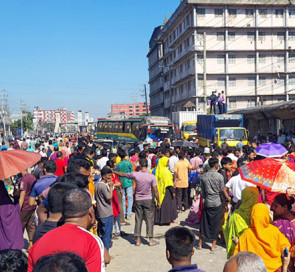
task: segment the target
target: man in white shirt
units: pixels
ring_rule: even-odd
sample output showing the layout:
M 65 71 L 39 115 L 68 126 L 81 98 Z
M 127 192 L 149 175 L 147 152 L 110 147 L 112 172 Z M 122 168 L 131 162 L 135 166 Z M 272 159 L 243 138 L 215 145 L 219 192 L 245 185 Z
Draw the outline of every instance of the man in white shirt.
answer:
M 238 159 L 239 158 L 234 155 L 235 148 L 234 147 L 230 147 L 228 148 L 229 154 L 226 156 L 229 157 L 232 161 L 236 161 L 236 163 Z
M 101 152 L 102 158 L 97 161 L 97 166 L 99 166 L 99 168 L 101 171 L 106 164 L 109 159 L 108 156 L 107 151 L 106 149 L 102 149 Z
M 170 150 L 169 166 L 170 167 L 168 167 L 172 174 L 173 176 L 174 174 L 174 169 L 175 163 L 179 161 L 178 157 L 176 156 L 176 152 L 177 151 L 173 150 L 171 152 Z

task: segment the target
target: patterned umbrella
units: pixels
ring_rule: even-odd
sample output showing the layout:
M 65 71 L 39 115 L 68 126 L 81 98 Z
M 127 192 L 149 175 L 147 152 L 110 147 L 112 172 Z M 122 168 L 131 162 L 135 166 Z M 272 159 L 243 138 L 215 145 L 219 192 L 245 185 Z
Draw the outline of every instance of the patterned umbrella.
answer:
M 255 149 L 255 153 L 258 155 L 265 157 L 269 157 L 278 158 L 288 153 L 288 152 L 284 146 L 280 144 L 274 143 L 263 143 Z
M 238 170 L 241 175 L 242 179 L 250 182 L 265 189 L 275 192 L 285 193 L 287 189 L 289 194 L 295 194 L 295 163 L 288 161 L 268 158 L 266 159 L 254 161 L 242 166 Z
M 37 163 L 41 159 L 41 155 L 37 153 L 21 150 L 8 150 L 6 151 L 1 151 L 0 154 L 0 179 L 3 179 L 8 178 L 21 172 L 31 167 Z

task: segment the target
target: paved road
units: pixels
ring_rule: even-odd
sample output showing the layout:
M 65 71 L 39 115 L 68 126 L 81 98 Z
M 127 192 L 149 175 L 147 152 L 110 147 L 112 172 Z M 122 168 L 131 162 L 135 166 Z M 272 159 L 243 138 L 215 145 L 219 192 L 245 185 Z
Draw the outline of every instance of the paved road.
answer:
M 171 269 L 170 265 L 167 261 L 165 255 L 165 242 L 164 235 L 169 226 L 155 226 L 154 231 L 156 240 L 160 242 L 160 245 L 149 248 L 146 237 L 140 247 L 136 247 L 134 244 L 133 227 L 134 229 L 134 213 L 133 218 L 128 221 L 132 224 L 129 226 L 122 226 L 122 230 L 129 234 L 125 237 L 121 237 L 117 240 L 113 240 L 113 247 L 109 250 L 112 257 L 111 264 L 107 266 L 106 272 L 120 271 L 123 272 L 133 271 L 132 272 L 151 272 L 167 271 Z M 204 246 L 205 248 L 201 250 L 195 250 L 195 253 L 192 258 L 192 262 L 197 264 L 199 268 L 207 272 L 211 272 L 222 271 L 226 260 L 226 254 L 225 249 L 220 250 L 214 253 L 215 254 L 210 253 L 210 248 L 211 244 L 205 241 Z M 199 230 L 199 226 L 187 226 L 184 222 L 188 212 L 180 214 L 179 220 L 183 226 L 184 225 L 191 229 L 196 234 L 196 238 L 198 241 Z M 145 235 L 145 224 L 143 224 L 142 234 Z

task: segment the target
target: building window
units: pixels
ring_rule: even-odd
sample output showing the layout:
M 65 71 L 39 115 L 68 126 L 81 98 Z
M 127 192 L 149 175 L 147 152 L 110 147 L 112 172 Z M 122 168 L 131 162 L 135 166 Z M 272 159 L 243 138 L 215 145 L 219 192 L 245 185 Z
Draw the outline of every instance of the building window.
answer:
M 276 9 L 275 12 L 275 17 L 278 18 L 283 18 L 283 13 L 284 13 L 283 9 Z
M 252 9 L 246 9 L 245 13 L 247 18 L 252 18 L 254 14 L 254 10 Z
M 265 41 L 266 37 L 265 36 L 265 32 L 259 32 L 259 35 L 258 40 L 261 41 Z
M 263 64 L 266 63 L 266 56 L 263 54 L 259 54 L 259 63 Z
M 259 16 L 262 18 L 266 18 L 267 16 L 267 9 L 259 9 Z
M 255 55 L 247 55 L 247 63 L 250 64 L 254 64 L 255 62 Z
M 295 85 L 295 77 L 289 77 L 289 85 Z
M 291 41 L 295 41 L 295 32 L 289 32 L 288 36 L 288 40 Z
M 223 15 L 223 9 L 214 9 L 215 18 L 216 17 L 222 17 Z
M 235 32 L 228 32 L 228 40 L 231 41 L 235 40 Z
M 197 8 L 197 13 L 198 17 L 205 17 L 205 9 L 203 8 Z
M 255 32 L 247 32 L 247 40 L 250 41 L 254 41 L 255 39 Z
M 235 9 L 228 9 L 228 13 L 230 17 L 235 18 L 236 18 L 237 14 L 237 10 Z
M 229 85 L 231 87 L 236 87 L 236 78 L 229 78 L 228 86 Z
M 203 64 L 204 60 L 204 56 L 202 55 L 198 55 L 197 58 L 197 60 L 199 64 Z
M 291 18 L 295 18 L 295 9 L 289 9 L 289 17 Z
M 285 37 L 285 33 L 283 32 L 278 32 L 277 35 L 277 39 L 280 41 L 284 41 Z
M 181 64 L 179 70 L 180 68 L 180 74 L 183 73 L 183 64 Z
M 285 62 L 285 58 L 284 54 L 278 54 L 277 57 L 277 62 L 280 63 L 284 63 Z
M 228 56 L 229 60 L 229 64 L 235 64 L 236 60 L 236 56 L 234 55 L 230 55 Z
M 190 60 L 187 60 L 186 63 L 186 68 L 187 70 L 190 69 Z
M 285 82 L 285 79 L 283 78 L 278 78 L 277 81 L 277 85 L 282 86 L 284 86 Z
M 289 63 L 295 63 L 295 54 L 290 54 L 289 57 Z
M 224 32 L 217 32 L 217 41 L 224 41 Z
M 266 78 L 264 77 L 259 77 L 259 86 L 265 86 L 266 84 Z
M 255 86 L 255 80 L 256 82 L 255 78 L 256 77 L 248 77 L 248 86 Z
M 218 78 L 217 81 L 217 86 L 222 87 L 226 86 L 225 85 L 225 78 Z
M 187 38 L 185 43 L 187 48 L 190 46 L 190 37 Z
M 217 55 L 217 64 L 224 64 L 224 62 L 225 56 L 223 55 Z

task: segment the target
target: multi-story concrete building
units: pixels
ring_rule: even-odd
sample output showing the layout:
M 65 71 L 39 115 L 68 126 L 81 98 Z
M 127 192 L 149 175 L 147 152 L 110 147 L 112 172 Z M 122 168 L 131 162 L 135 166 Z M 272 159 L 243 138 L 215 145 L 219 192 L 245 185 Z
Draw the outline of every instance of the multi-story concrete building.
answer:
M 56 116 L 57 112 L 59 113 L 60 117 L 60 122 L 63 123 L 71 122 L 75 122 L 75 115 L 73 111 L 68 111 L 64 108 L 62 108 L 58 110 L 43 110 L 39 108 L 35 108 L 33 112 L 33 122 L 35 125 L 36 126 L 39 122 L 44 123 L 56 123 Z
M 111 103 L 109 116 L 111 117 L 118 118 L 123 118 L 136 117 L 147 113 L 146 103 L 129 103 L 127 104 L 112 104 Z M 150 104 L 149 102 L 147 106 L 148 108 L 148 112 L 150 112 Z
M 260 104 L 268 104 L 279 101 L 288 100 L 295 97 L 295 0 L 287 0 L 183 0 L 166 24 L 160 29 L 160 33 L 156 36 L 157 44 L 150 48 L 149 59 L 151 110 L 157 106 L 157 99 L 153 99 L 155 92 L 160 97 L 161 92 L 164 98 L 164 115 L 170 116 L 173 111 L 188 109 L 204 110 L 204 100 L 209 97 L 213 91 L 219 92 L 225 91 L 229 109 L 242 108 Z M 154 70 L 151 63 L 157 64 L 155 55 L 156 51 L 163 68 L 163 87 L 153 88 Z

